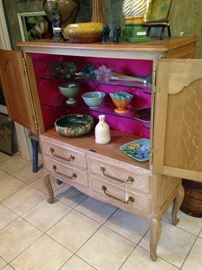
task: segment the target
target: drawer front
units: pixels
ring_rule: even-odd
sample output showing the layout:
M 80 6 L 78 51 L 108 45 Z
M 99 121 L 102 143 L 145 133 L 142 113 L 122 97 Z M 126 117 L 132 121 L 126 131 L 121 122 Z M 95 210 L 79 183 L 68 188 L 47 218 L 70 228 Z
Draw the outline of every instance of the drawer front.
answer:
M 150 193 L 151 191 L 151 181 L 150 172 L 144 169 L 121 162 L 117 160 L 112 160 L 108 161 L 100 159 L 98 159 L 94 157 L 88 157 L 88 162 L 89 170 L 91 174 L 95 174 L 101 176 L 105 180 L 124 188 L 127 183 L 128 189 L 139 190 L 146 193 Z
M 52 143 L 42 142 L 42 150 L 44 155 L 47 155 L 54 159 L 62 161 L 66 163 L 67 164 L 79 166 L 85 168 L 87 168 L 86 156 L 85 153 L 70 148 L 65 145 L 60 146 Z
M 90 177 L 90 188 L 97 193 L 103 196 L 105 200 L 114 205 L 127 211 L 139 214 L 143 216 L 148 217 L 151 215 L 151 196 L 147 194 L 142 195 L 142 193 L 135 192 L 124 189 L 110 183 L 96 176 L 92 175 Z
M 85 186 L 89 186 L 88 181 L 88 174 L 86 170 L 83 170 L 83 171 L 73 167 L 65 165 L 64 163 L 48 158 L 45 155 L 44 160 L 44 167 L 48 170 L 50 174 L 55 176 L 56 178 L 72 184 L 73 185 L 74 183 Z

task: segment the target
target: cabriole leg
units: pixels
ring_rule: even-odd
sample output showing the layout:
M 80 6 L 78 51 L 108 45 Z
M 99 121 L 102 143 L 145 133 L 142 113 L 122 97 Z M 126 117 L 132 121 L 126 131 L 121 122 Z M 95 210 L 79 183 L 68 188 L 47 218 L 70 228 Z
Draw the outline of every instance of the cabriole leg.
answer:
M 161 222 L 159 218 L 153 218 L 152 220 L 150 234 L 150 256 L 152 260 L 152 261 L 156 261 L 157 257 L 156 251 L 159 239 L 160 239 L 161 229 Z
M 44 177 L 44 183 L 47 189 L 49 197 L 47 200 L 49 203 L 53 203 L 54 201 L 54 194 L 50 180 L 50 178 L 48 174 Z
M 180 208 L 184 198 L 184 189 L 182 185 L 180 184 L 179 186 L 177 195 L 174 201 L 172 212 L 172 223 L 173 225 L 177 225 L 177 224 L 179 221 L 178 217 L 177 219 L 177 214 Z

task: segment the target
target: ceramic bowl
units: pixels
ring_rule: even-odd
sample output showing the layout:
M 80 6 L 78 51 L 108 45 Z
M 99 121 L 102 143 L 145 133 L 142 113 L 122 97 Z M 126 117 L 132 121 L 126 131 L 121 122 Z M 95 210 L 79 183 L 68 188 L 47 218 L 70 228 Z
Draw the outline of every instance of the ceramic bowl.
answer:
M 94 108 L 100 107 L 99 106 L 102 102 L 106 94 L 103 92 L 87 92 L 83 94 L 82 97 L 86 105 L 93 109 Z
M 82 136 L 90 132 L 94 125 L 94 121 L 92 116 L 85 114 L 70 114 L 60 118 L 55 121 L 55 126 L 56 132 L 60 135 L 70 137 L 77 137 Z
M 122 91 L 118 92 L 110 93 L 111 98 L 113 102 L 117 108 L 114 111 L 117 113 L 127 113 L 128 111 L 127 107 L 132 99 L 133 97 L 133 95 L 126 92 L 123 92 Z
M 59 86 L 59 90 L 62 95 L 69 98 L 67 99 L 66 103 L 69 104 L 74 104 L 76 103 L 76 99 L 75 98 L 79 92 L 80 88 L 80 85 L 76 82 L 67 82 L 69 83 L 64 83 Z
M 151 108 L 142 108 L 144 109 L 139 109 L 135 111 L 134 116 L 135 119 L 142 122 L 144 127 L 146 128 L 150 128 L 150 124 L 151 112 Z

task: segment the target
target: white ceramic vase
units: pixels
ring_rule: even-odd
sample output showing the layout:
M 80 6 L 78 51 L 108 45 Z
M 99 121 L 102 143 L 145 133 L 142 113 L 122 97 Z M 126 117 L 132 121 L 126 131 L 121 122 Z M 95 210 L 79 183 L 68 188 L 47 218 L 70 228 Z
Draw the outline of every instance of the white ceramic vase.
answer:
M 95 142 L 98 144 L 106 144 L 110 142 L 111 138 L 110 132 L 110 128 L 108 124 L 105 121 L 105 115 L 99 115 L 99 121 L 95 128 Z

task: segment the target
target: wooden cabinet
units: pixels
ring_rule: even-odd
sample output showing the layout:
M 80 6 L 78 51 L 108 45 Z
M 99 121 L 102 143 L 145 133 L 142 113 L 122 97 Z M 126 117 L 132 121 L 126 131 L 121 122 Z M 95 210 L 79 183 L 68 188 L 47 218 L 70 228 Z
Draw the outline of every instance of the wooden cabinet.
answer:
M 50 40 L 44 40 L 33 42 L 22 42 L 17 44 L 22 48 L 22 53 L 0 51 L 1 62 L 0 72 L 10 116 L 15 120 L 40 136 L 41 146 L 46 174 L 45 182 L 49 192 L 49 202 L 53 202 L 54 196 L 49 179 L 49 174 L 70 184 L 88 195 L 144 217 L 151 221 L 150 253 L 152 260 L 157 260 L 156 250 L 160 233 L 160 219 L 165 210 L 174 202 L 172 217 L 173 224 L 177 224 L 177 212 L 183 200 L 183 189 L 181 183 L 181 178 L 186 178 L 202 182 L 202 118 L 202 60 L 190 59 L 173 59 L 177 58 L 193 58 L 197 39 L 193 37 L 188 37 L 159 40 L 138 44 L 82 44 L 56 43 Z M 133 92 L 135 96 L 133 107 L 151 107 L 151 115 L 150 130 L 134 118 L 132 108 L 128 115 L 118 116 L 114 113 L 109 101 L 101 110 L 91 110 L 84 108 L 80 99 L 77 106 L 73 107 L 66 105 L 58 90 L 59 80 L 48 77 L 48 64 L 55 59 L 74 61 L 82 68 L 86 63 L 101 64 L 108 64 L 113 71 L 139 77 L 152 76 L 151 83 L 141 83 L 134 81 L 124 85 L 111 83 L 100 84 L 93 82 L 83 82 L 82 91 L 101 89 L 106 92 L 114 88 Z M 111 142 L 106 145 L 95 144 L 94 133 L 78 138 L 68 138 L 57 135 L 53 127 L 54 122 L 59 116 L 72 112 L 87 112 L 97 118 L 99 114 L 104 113 L 112 129 Z M 132 159 L 121 152 L 118 147 L 138 137 L 146 137 L 151 139 L 151 159 L 146 162 L 139 162 Z

